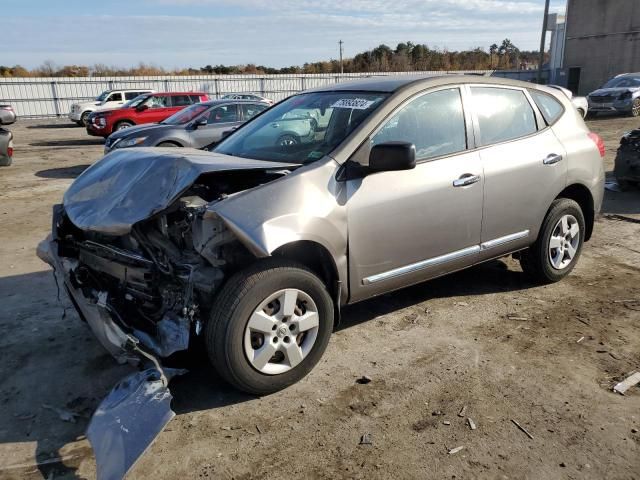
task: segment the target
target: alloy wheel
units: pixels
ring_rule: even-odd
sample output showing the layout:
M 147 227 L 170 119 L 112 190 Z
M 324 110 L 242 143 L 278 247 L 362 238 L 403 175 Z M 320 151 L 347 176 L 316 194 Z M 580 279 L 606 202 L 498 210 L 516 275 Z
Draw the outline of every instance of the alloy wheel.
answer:
M 577 254 L 577 250 L 580 242 L 580 229 L 578 221 L 573 215 L 568 214 L 561 217 L 555 226 L 550 237 L 548 250 L 551 264 L 556 270 L 561 270 L 569 266 Z
M 251 366 L 262 373 L 270 375 L 282 374 L 294 368 L 303 361 L 312 349 L 318 336 L 319 324 L 319 315 L 317 306 L 311 297 L 303 291 L 296 289 L 284 289 L 274 293 L 261 302 L 251 315 L 245 328 L 244 341 L 244 352 Z

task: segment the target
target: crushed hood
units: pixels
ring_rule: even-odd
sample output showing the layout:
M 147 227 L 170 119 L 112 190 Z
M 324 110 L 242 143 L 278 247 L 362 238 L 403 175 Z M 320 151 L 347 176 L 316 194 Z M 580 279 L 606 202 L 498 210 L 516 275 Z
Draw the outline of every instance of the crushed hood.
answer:
M 229 156 L 192 149 L 170 149 L 136 148 L 132 149 L 115 150 L 83 172 L 65 193 L 63 203 L 69 219 L 80 229 L 114 235 L 123 235 L 129 233 L 133 225 L 165 209 L 178 199 L 202 174 L 221 171 L 244 170 L 268 170 L 299 167 L 294 164 L 263 161 Z
M 590 93 L 588 97 L 595 96 L 609 96 L 616 97 L 623 93 L 628 92 L 634 92 L 638 90 L 638 88 L 632 87 L 615 87 L 611 88 L 604 88 L 598 89 Z

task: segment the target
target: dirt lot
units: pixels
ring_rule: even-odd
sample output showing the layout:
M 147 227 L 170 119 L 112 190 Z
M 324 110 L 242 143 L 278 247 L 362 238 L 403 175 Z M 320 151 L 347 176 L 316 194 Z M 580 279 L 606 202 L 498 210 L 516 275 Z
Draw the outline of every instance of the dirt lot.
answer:
M 611 392 L 612 384 L 640 366 L 640 192 L 608 193 L 601 217 L 574 273 L 561 283 L 540 288 L 527 282 L 516 261 L 505 259 L 348 308 L 322 362 L 306 379 L 285 391 L 261 399 L 235 393 L 211 373 L 204 358 L 195 358 L 192 373 L 173 381 L 175 418 L 134 469 L 131 478 L 440 478 L 623 479 L 640 478 L 640 404 L 640 387 L 623 396 Z M 58 301 L 51 270 L 34 255 L 35 246 L 50 230 L 50 210 L 76 176 L 102 154 L 101 142 L 65 121 L 22 121 L 14 126 L 16 154 L 13 167 L 0 169 L 0 406 L 0 478 L 94 478 L 95 466 L 90 447 L 83 435 L 90 412 L 129 367 L 115 365 L 80 321 L 64 296 Z M 637 119 L 605 118 L 590 122 L 591 128 L 603 136 L 608 147 L 606 166 L 610 172 L 621 133 L 639 125 Z M 63 422 L 51 407 L 76 411 L 75 423 Z M 363 374 L 373 378 L 364 386 L 354 381 Z M 532 440 L 514 425 L 513 418 L 532 434 Z M 370 434 L 371 445 L 358 445 L 364 433 Z M 447 450 L 461 445 L 464 449 L 450 456 Z M 467 416 L 475 422 L 477 430 L 469 429 Z M 466 405 L 466 416 L 457 416 Z

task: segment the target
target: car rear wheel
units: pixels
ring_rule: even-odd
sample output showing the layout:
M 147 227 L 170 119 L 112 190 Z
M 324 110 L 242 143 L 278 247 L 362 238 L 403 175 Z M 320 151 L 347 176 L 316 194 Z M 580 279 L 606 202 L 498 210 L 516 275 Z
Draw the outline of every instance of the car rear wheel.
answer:
M 233 386 L 244 392 L 260 395 L 272 393 L 287 387 L 307 375 L 320 359 L 326 348 L 333 328 L 334 312 L 333 303 L 325 285 L 317 276 L 300 264 L 280 259 L 266 259 L 231 277 L 215 299 L 207 326 L 206 343 L 209 358 L 220 375 Z
M 10 166 L 12 163 L 12 158 L 7 156 L 2 156 L 4 157 L 0 157 L 0 167 L 5 166 Z
M 114 129 L 114 131 L 117 131 L 124 130 L 124 129 L 132 127 L 134 124 L 132 122 L 128 121 L 121 121 L 117 123 Z
M 632 104 L 631 115 L 632 117 L 636 117 L 640 116 L 640 98 L 635 98 L 637 99 L 634 99 Z
M 520 261 L 523 271 L 535 280 L 541 283 L 552 283 L 560 280 L 570 273 L 575 266 L 580 255 L 584 239 L 585 229 L 585 222 L 583 213 L 578 203 L 570 199 L 557 199 L 552 204 L 544 220 L 537 240 L 531 247 L 520 254 Z

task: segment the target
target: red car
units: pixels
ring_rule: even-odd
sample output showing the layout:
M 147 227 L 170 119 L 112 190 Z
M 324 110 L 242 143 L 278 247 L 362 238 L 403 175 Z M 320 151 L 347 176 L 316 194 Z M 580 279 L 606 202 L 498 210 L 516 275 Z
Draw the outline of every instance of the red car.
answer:
M 155 123 L 162 121 L 180 110 L 195 103 L 209 100 L 208 94 L 201 92 L 161 92 L 159 93 L 148 93 L 140 95 L 125 104 L 121 108 L 97 111 L 89 116 L 86 129 L 90 135 L 108 137 L 112 132 L 140 124 Z

